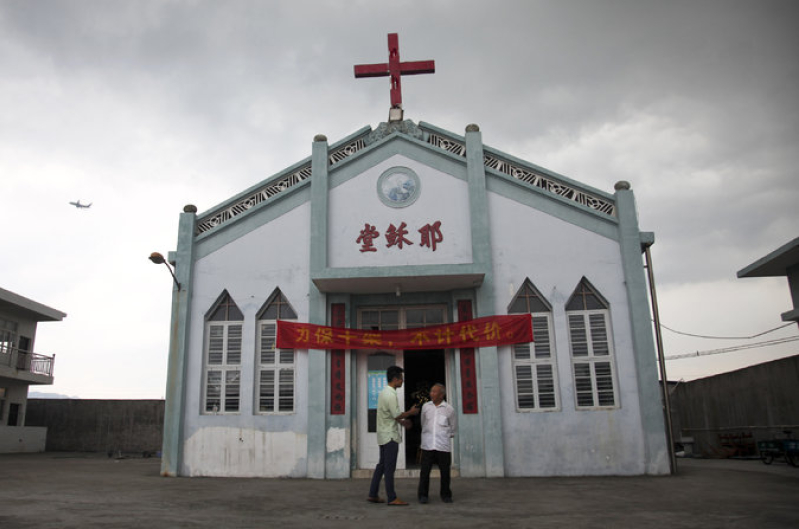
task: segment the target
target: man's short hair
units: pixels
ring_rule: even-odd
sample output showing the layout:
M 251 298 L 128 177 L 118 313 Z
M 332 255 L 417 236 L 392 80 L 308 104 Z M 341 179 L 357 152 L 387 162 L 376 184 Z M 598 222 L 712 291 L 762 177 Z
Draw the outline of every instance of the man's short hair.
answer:
M 446 395 L 446 388 L 444 384 L 440 383 L 435 383 L 431 388 L 431 389 L 434 387 L 440 387 L 445 397 Z
M 386 374 L 387 380 L 390 384 L 393 380 L 397 378 L 401 378 L 404 371 L 403 369 L 397 366 L 391 366 L 387 368 Z

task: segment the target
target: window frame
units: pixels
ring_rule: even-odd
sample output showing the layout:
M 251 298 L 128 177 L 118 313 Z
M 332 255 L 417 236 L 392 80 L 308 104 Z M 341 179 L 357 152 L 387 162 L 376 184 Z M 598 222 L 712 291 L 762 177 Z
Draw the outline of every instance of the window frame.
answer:
M 514 391 L 516 411 L 520 413 L 555 412 L 561 411 L 559 376 L 557 365 L 556 348 L 554 344 L 554 331 L 553 320 L 551 312 L 530 313 L 531 318 L 545 318 L 549 337 L 548 341 L 550 352 L 548 357 L 537 358 L 535 352 L 536 341 L 530 343 L 530 359 L 519 359 L 516 355 L 516 347 L 520 344 L 510 345 L 512 374 L 514 382 Z M 532 386 L 532 393 L 524 393 L 533 396 L 534 402 L 534 407 L 520 407 L 519 379 L 518 368 L 522 366 L 529 366 Z M 540 379 L 538 371 L 538 366 L 551 366 L 551 373 L 552 393 L 555 404 L 551 407 L 541 407 L 541 401 L 542 392 L 540 386 Z
M 579 411 L 586 411 L 620 409 L 621 405 L 619 397 L 618 378 L 615 362 L 615 348 L 613 343 L 612 324 L 610 310 L 606 308 L 602 309 L 572 310 L 566 311 L 572 369 L 572 378 L 574 386 L 575 409 Z M 597 364 L 608 364 L 610 371 L 609 375 L 612 386 L 613 405 L 601 404 L 600 391 L 598 381 Z M 591 385 L 592 406 L 580 405 L 580 394 L 587 392 L 579 390 L 577 365 L 588 365 Z M 595 354 L 596 344 L 601 342 L 593 339 L 594 331 L 591 325 L 591 316 L 602 315 L 604 324 L 605 340 L 607 347 L 607 354 Z M 572 320 L 573 316 L 580 316 L 584 325 L 586 340 L 586 354 L 576 356 Z
M 241 413 L 241 404 L 242 388 L 241 377 L 242 365 L 241 361 L 243 336 L 243 321 L 210 321 L 206 322 L 206 332 L 204 352 L 204 364 L 202 385 L 203 389 L 202 405 L 202 415 L 214 415 L 223 414 L 232 415 Z M 219 410 L 208 410 L 209 373 L 216 372 L 220 373 L 219 390 Z M 222 327 L 222 362 L 218 364 L 210 362 L 210 353 L 212 333 L 212 327 Z M 229 363 L 229 354 L 230 330 L 235 327 L 239 327 L 239 342 L 238 363 Z M 229 379 L 234 373 L 238 374 L 238 387 L 237 406 L 235 410 L 227 410 L 228 399 Z
M 534 330 L 534 341 L 526 344 L 515 344 L 510 346 L 511 364 L 511 374 L 514 386 L 514 403 L 517 413 L 528 413 L 557 412 L 561 411 L 561 399 L 556 347 L 555 342 L 554 322 L 551 305 L 530 280 L 526 277 L 521 286 L 511 300 L 508 306 L 508 314 L 529 314 Z M 554 407 L 541 407 L 541 378 L 539 374 L 539 367 L 549 366 L 552 388 L 551 394 L 554 400 Z M 549 353 L 548 357 L 537 357 L 535 335 L 536 321 L 542 318 L 546 320 Z M 520 394 L 520 383 L 519 368 L 529 367 L 531 391 Z M 529 346 L 529 358 L 517 358 L 517 349 L 521 346 Z M 533 407 L 521 407 L 519 398 L 526 395 L 533 398 Z M 523 300 L 522 308 L 518 306 L 518 302 Z
M 276 288 L 258 312 L 256 322 L 256 342 L 254 378 L 253 405 L 253 414 L 258 415 L 292 415 L 297 413 L 297 349 L 280 349 L 276 347 L 277 327 L 277 320 L 297 320 L 297 312 L 280 289 Z M 272 410 L 261 410 L 263 379 L 263 374 L 268 372 L 274 373 L 272 383 Z M 291 410 L 281 410 L 281 373 L 291 371 L 290 379 L 291 395 Z M 264 338 L 263 331 L 266 326 L 273 326 L 274 331 L 272 345 L 272 349 L 274 353 L 273 362 L 267 364 L 262 361 Z M 263 318 L 264 314 L 276 304 L 276 318 Z M 283 362 L 283 353 L 290 353 L 291 362 Z M 284 311 L 288 311 L 286 315 L 291 317 L 284 317 Z
M 200 415 L 234 415 L 241 414 L 242 408 L 242 373 L 244 316 L 226 289 L 216 301 L 205 315 L 204 337 L 203 344 L 203 367 L 202 371 Z M 219 352 L 221 359 L 219 363 L 211 361 L 211 352 L 212 344 L 218 337 L 213 334 L 216 327 L 221 328 L 221 342 Z M 209 387 L 219 385 L 218 409 L 209 409 Z M 209 382 L 211 373 L 218 373 L 219 381 L 213 384 Z M 231 338 L 238 340 L 238 350 L 231 349 Z M 235 397 L 236 409 L 228 410 L 228 400 L 233 401 Z M 229 391 L 237 386 L 237 394 L 228 395 Z M 238 327 L 238 335 L 231 336 L 231 332 Z M 234 359 L 231 359 L 231 353 L 235 353 Z M 225 319 L 217 317 L 221 314 Z
M 279 349 L 273 341 L 274 360 L 271 364 L 262 362 L 263 344 L 263 328 L 268 325 L 273 325 L 275 332 L 274 338 L 276 341 L 277 320 L 268 320 L 258 319 L 257 326 L 255 384 L 254 396 L 255 400 L 254 412 L 258 415 L 291 415 L 296 413 L 296 349 Z M 265 371 L 274 373 L 273 386 L 273 405 L 272 410 L 261 410 L 262 390 L 262 375 Z M 281 383 L 280 374 L 285 371 L 291 371 L 291 386 L 292 390 L 291 397 L 291 410 L 280 410 L 280 389 Z M 291 363 L 282 363 L 283 352 L 291 354 Z

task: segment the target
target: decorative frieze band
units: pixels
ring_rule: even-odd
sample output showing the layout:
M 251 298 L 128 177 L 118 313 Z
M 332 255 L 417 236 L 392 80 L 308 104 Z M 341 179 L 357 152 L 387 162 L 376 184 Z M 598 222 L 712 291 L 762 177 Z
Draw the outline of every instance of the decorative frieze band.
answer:
M 427 138 L 428 143 L 460 156 L 465 157 L 466 155 L 466 149 L 465 144 L 459 141 L 451 139 L 429 131 L 428 140 Z
M 615 204 L 609 200 L 579 189 L 571 185 L 528 168 L 486 152 L 484 156 L 484 163 L 486 167 L 503 173 L 534 186 L 602 213 L 611 216 L 615 216 Z M 428 130 L 428 143 L 462 157 L 466 157 L 466 148 L 463 142 Z
M 331 166 L 355 154 L 366 146 L 366 136 L 362 136 L 335 150 L 329 154 L 329 163 Z
M 491 154 L 485 152 L 484 157 L 485 166 L 513 177 L 534 186 L 610 216 L 615 216 L 615 206 L 613 202 L 606 199 L 581 190 L 551 177 L 543 175 L 528 168 L 507 161 Z
M 508 175 L 538 188 L 572 201 L 609 216 L 615 216 L 615 205 L 612 201 L 585 191 L 550 176 L 487 152 L 484 156 L 484 162 L 486 167 Z M 263 202 L 309 178 L 312 174 L 310 161 L 299 168 L 284 176 L 271 179 L 260 188 L 232 205 L 200 219 L 197 223 L 196 231 L 198 235 L 210 230 L 236 217 Z M 328 156 L 328 162 L 332 167 L 365 148 L 369 142 L 369 134 L 364 134 L 331 151 Z M 435 131 L 425 129 L 427 143 L 462 157 L 466 157 L 466 147 L 463 141 L 443 135 Z
M 311 166 L 310 162 L 282 178 L 276 180 L 272 180 L 262 188 L 257 190 L 230 206 L 201 219 L 197 222 L 196 233 L 199 235 L 220 225 L 245 212 L 264 201 L 311 177 Z
M 311 177 L 311 163 L 309 162 L 296 170 L 282 177 L 271 179 L 261 188 L 248 195 L 227 208 L 200 219 L 197 223 L 196 233 L 199 235 L 220 225 L 251 209 L 251 208 Z M 366 146 L 365 140 L 366 134 L 361 136 L 335 149 L 329 153 L 328 161 L 331 166 L 336 164 L 358 152 Z

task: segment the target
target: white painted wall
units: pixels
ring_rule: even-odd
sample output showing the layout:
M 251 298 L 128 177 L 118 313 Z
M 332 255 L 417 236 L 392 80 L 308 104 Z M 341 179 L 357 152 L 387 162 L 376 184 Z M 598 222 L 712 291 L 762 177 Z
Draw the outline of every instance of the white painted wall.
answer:
M 201 428 L 195 432 L 187 439 L 184 449 L 184 466 L 189 476 L 246 477 L 305 477 L 304 469 L 297 463 L 305 461 L 307 453 L 307 435 L 290 431 L 282 432 L 268 432 L 258 429 L 214 426 Z
M 511 346 L 498 348 L 506 474 L 510 476 L 586 475 L 601 474 L 642 474 L 645 470 L 637 382 L 632 344 L 628 302 L 624 282 L 619 243 L 493 193 L 489 193 L 489 209 L 493 249 L 496 314 L 506 314 L 508 305 L 525 278 L 529 278 L 553 306 L 554 346 L 556 351 L 560 410 L 543 412 L 517 412 L 515 397 Z M 584 275 L 609 302 L 620 408 L 609 411 L 576 411 L 565 304 Z
M 230 476 L 284 476 L 301 477 L 306 475 L 307 425 L 307 351 L 297 351 L 295 367 L 295 413 L 266 415 L 255 413 L 256 314 L 278 286 L 296 310 L 299 321 L 308 321 L 310 206 L 307 202 L 197 261 L 194 270 L 191 316 L 185 384 L 184 447 L 182 474 L 192 476 L 207 475 Z M 202 415 L 202 385 L 205 315 L 223 291 L 227 290 L 244 315 L 241 376 L 241 401 L 239 414 Z
M 506 476 L 529 476 L 612 474 L 640 474 L 645 471 L 642 435 L 628 305 L 618 243 L 498 195 L 489 193 L 496 314 L 506 314 L 509 302 L 527 276 L 553 306 L 554 346 L 556 350 L 560 409 L 554 412 L 516 412 L 510 347 L 499 347 L 499 366 Z M 307 443 L 307 352 L 297 352 L 294 414 L 262 416 L 254 413 L 256 313 L 276 287 L 280 287 L 296 310 L 300 321 L 308 321 L 310 205 L 306 203 L 197 261 L 195 269 L 186 373 L 186 409 L 182 475 L 253 476 L 306 476 Z M 330 191 L 329 216 L 329 264 L 333 267 L 393 266 L 411 264 L 455 264 L 472 262 L 468 191 L 466 182 L 397 154 Z M 611 321 L 620 408 L 609 411 L 576 411 L 564 304 L 584 275 L 611 304 Z M 245 315 L 242 360 L 242 398 L 240 414 L 201 415 L 204 315 L 225 288 Z M 386 207 L 377 196 L 376 183 L 383 171 L 395 166 L 408 166 L 418 174 L 422 183 L 421 196 L 414 205 L 401 209 Z M 441 219 L 444 239 L 435 253 L 419 246 L 418 226 Z M 386 249 L 384 233 L 390 223 L 396 225 L 407 222 L 413 247 Z M 377 252 L 360 252 L 356 240 L 365 222 L 376 225 L 381 234 Z M 349 447 L 347 430 L 330 430 L 326 439 L 327 452 Z
M 31 427 L 19 426 L 15 427 L 5 426 L 0 426 L 0 453 L 26 453 L 45 452 L 47 429 L 46 427 Z
M 400 155 L 394 155 L 354 178 L 330 190 L 328 235 L 329 239 L 328 261 L 330 267 L 394 266 L 402 265 L 457 264 L 472 262 L 468 190 L 467 182 Z M 377 192 L 377 183 L 381 174 L 388 169 L 397 166 L 408 167 L 418 174 L 421 184 L 421 193 L 415 204 L 402 208 L 392 208 L 382 203 Z M 435 251 L 420 245 L 421 235 L 417 229 L 440 220 L 443 242 L 438 243 Z M 407 237 L 414 245 L 388 248 L 385 233 L 391 223 L 397 228 L 402 222 L 406 222 L 408 233 Z M 375 226 L 380 235 L 375 241 L 376 252 L 360 252 L 361 245 L 356 242 L 366 222 Z

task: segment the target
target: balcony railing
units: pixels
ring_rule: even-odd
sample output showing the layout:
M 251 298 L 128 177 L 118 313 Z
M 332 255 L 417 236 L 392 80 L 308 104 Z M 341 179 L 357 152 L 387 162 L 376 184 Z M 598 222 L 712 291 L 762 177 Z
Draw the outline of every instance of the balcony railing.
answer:
M 52 377 L 55 359 L 55 355 L 49 356 L 23 351 L 16 348 L 0 348 L 0 365 L 12 367 L 18 370 Z

